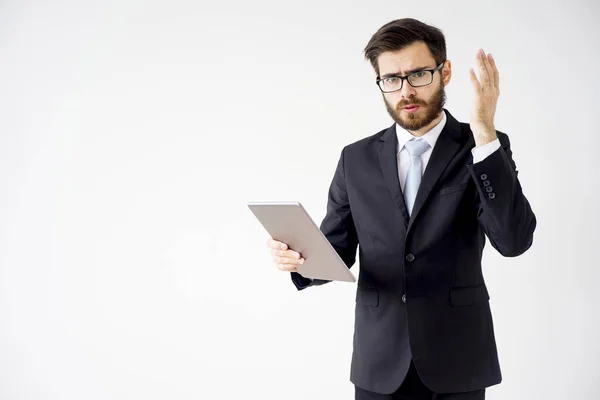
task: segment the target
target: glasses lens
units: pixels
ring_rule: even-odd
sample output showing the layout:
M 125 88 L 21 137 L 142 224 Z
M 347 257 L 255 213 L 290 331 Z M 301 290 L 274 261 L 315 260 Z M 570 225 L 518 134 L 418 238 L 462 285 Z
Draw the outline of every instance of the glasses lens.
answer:
M 410 75 L 409 75 L 408 79 L 409 83 L 413 86 L 422 86 L 430 84 L 432 81 L 432 73 L 429 71 L 419 71 L 421 72 L 416 72 Z
M 379 83 L 380 87 L 384 92 L 388 92 L 395 91 L 400 89 L 402 84 L 402 80 L 400 78 L 394 77 L 390 77 L 380 80 Z

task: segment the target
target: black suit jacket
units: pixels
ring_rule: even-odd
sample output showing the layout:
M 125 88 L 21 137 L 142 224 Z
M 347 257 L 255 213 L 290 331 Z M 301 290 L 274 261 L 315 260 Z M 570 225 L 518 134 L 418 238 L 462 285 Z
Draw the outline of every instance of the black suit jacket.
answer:
M 481 261 L 486 235 L 494 248 L 506 257 L 519 256 L 531 246 L 537 219 L 521 189 L 507 134 L 496 131 L 502 147 L 480 162 L 473 165 L 471 149 L 476 146 L 469 124 L 459 122 L 444 108 L 448 120 L 436 143 L 422 178 L 411 217 L 409 218 L 399 183 L 396 155 L 397 139 L 395 125 L 343 148 L 328 194 L 327 211 L 320 228 L 349 268 L 354 264 L 358 246 L 360 267 L 356 296 L 355 325 L 350 379 L 356 386 L 379 393 L 391 393 L 402 384 L 412 358 L 424 384 L 438 393 L 473 391 L 497 384 L 502 380 L 498 359 L 488 293 L 482 273 Z M 310 280 L 293 271 L 292 280 L 299 290 L 329 282 L 321 280 Z

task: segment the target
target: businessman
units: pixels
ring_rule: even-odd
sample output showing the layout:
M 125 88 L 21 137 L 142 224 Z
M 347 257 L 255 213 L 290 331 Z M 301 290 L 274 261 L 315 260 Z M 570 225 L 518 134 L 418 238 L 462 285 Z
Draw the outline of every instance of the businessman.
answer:
M 502 381 L 487 288 L 482 273 L 481 258 L 486 239 L 504 257 L 517 257 L 531 247 L 537 219 L 523 193 L 507 135 L 495 129 L 494 116 L 499 95 L 499 73 L 492 55 L 480 50 L 475 54 L 479 78 L 473 69 L 469 70 L 474 98 L 469 123 L 458 122 L 445 108 L 445 88 L 450 82 L 452 74 L 451 62 L 447 59 L 444 35 L 439 29 L 408 17 L 387 23 L 372 36 L 365 49 L 365 58 L 369 60 L 377 76 L 376 81 L 394 125 L 343 148 L 328 192 L 327 211 L 320 228 L 349 268 L 355 263 L 358 247 L 360 267 L 356 296 L 354 337 L 350 379 L 355 385 L 355 399 L 388 400 L 402 399 L 419 400 L 479 400 L 485 398 L 485 389 Z M 289 272 L 298 291 L 330 281 L 306 279 L 295 270 L 303 261 L 302 255 L 271 237 L 267 243 L 277 268 Z

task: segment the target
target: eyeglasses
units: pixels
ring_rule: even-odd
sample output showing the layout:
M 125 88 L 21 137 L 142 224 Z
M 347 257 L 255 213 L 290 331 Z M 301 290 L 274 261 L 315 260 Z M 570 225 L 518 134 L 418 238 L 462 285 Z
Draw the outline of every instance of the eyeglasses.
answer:
M 412 73 L 407 76 L 391 76 L 384 78 L 377 78 L 376 82 L 381 91 L 385 93 L 397 91 L 402 89 L 405 78 L 412 87 L 419 87 L 426 86 L 432 83 L 433 79 L 433 74 L 440 69 L 441 69 L 445 61 L 438 65 L 435 69 L 417 71 Z

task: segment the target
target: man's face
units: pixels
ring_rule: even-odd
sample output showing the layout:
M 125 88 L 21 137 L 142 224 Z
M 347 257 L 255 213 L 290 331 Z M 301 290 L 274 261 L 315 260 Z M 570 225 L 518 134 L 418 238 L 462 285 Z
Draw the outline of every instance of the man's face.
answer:
M 451 74 L 450 62 L 446 61 L 445 66 L 433 74 L 433 82 L 427 86 L 413 87 L 405 79 L 401 90 L 388 93 L 382 93 L 388 112 L 395 122 L 403 128 L 412 131 L 416 131 L 429 125 L 439 116 L 446 99 L 445 86 L 449 83 Z M 379 76 L 383 77 L 390 74 L 402 76 L 408 75 L 407 71 L 434 69 L 437 65 L 427 46 L 424 42 L 416 42 L 399 51 L 382 53 L 378 58 Z M 412 105 L 418 105 L 416 109 L 409 111 L 406 107 Z

